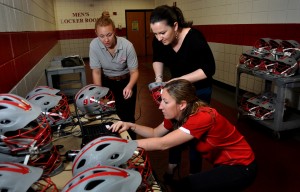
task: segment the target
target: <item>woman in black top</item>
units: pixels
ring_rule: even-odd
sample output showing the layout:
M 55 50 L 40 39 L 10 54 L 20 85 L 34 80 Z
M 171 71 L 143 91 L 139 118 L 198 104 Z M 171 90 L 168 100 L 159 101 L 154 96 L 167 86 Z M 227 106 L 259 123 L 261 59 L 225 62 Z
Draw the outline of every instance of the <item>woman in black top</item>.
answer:
M 163 72 L 164 66 L 168 67 L 170 71 L 172 80 L 177 79 L 185 79 L 193 83 L 196 88 L 196 93 L 199 99 L 208 103 L 210 103 L 212 91 L 212 82 L 215 71 L 215 61 L 211 50 L 205 38 L 201 32 L 192 28 L 192 22 L 185 21 L 182 11 L 177 7 L 173 6 L 163 5 L 154 9 L 150 17 L 150 27 L 156 38 L 153 39 L 153 67 L 155 75 L 155 82 L 163 82 Z M 169 165 L 165 179 L 170 181 L 172 178 L 174 169 L 181 161 L 181 148 L 171 148 L 169 155 Z M 201 158 L 200 154 L 192 147 L 195 145 L 190 145 L 190 173 L 192 174 L 201 171 L 201 167 L 199 161 Z

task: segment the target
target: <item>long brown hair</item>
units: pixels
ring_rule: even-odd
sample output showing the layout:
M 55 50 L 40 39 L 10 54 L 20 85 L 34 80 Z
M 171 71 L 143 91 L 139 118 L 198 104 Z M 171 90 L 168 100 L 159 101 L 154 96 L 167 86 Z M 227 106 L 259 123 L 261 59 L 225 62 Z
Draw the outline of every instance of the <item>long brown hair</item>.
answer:
M 202 101 L 196 96 L 196 90 L 192 83 L 184 79 L 177 79 L 179 80 L 174 80 L 169 82 L 164 86 L 164 90 L 167 91 L 172 98 L 175 99 L 176 103 L 179 104 L 184 100 L 187 104 L 186 108 L 183 110 L 181 115 L 178 121 L 174 120 L 170 120 L 173 122 L 174 128 L 177 128 L 185 123 L 189 116 L 197 112 L 200 106 L 201 107 L 207 106 L 209 105 Z

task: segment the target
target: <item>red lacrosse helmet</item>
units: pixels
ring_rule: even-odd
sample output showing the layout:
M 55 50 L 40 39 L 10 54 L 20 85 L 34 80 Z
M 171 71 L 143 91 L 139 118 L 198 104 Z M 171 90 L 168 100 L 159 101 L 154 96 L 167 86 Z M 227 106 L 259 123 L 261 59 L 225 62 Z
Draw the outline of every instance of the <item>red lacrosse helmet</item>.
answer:
M 161 99 L 161 92 L 164 86 L 165 86 L 165 82 L 153 82 L 148 85 L 149 91 L 150 91 L 154 101 L 157 105 L 160 105 Z
M 31 156 L 29 161 L 28 164 L 29 165 L 42 168 L 44 170 L 43 175 L 45 175 L 51 177 L 58 174 L 64 170 L 63 162 L 59 153 L 56 146 L 54 144 L 52 148 L 50 151 L 34 155 Z
M 263 58 L 269 54 L 270 54 L 271 48 L 270 44 L 269 43 L 271 39 L 269 38 L 262 38 L 258 40 L 257 40 L 252 48 L 252 49 L 243 52 L 239 59 L 240 64 L 242 64 L 246 67 L 251 69 L 257 67 L 261 62 Z
M 155 185 L 155 180 L 152 173 L 152 169 L 151 167 L 150 160 L 146 151 L 142 148 L 138 147 L 133 154 L 131 158 L 127 161 L 127 165 L 126 169 L 132 169 L 137 171 L 141 174 L 142 178 L 142 182 L 137 191 L 152 191 L 152 186 Z
M 52 148 L 52 139 L 51 130 L 49 125 L 45 118 L 42 118 L 41 121 L 37 121 L 37 119 L 41 113 L 41 108 L 29 102 L 23 98 L 19 96 L 12 94 L 0 94 L 0 134 L 4 136 L 2 136 L 2 142 L 9 150 L 13 154 L 23 155 L 24 154 L 35 154 L 43 152 L 48 151 Z
M 44 177 L 42 175 L 43 171 L 41 168 L 35 167 L 30 166 L 18 163 L 6 162 L 1 162 L 0 165 L 0 191 L 12 192 L 17 191 L 26 191 L 31 189 L 32 190 L 42 192 L 50 191 L 53 192 L 58 192 L 56 185 L 52 182 L 50 178 Z
M 85 170 L 81 172 L 77 175 L 72 178 L 63 188 L 62 192 L 87 192 L 91 191 L 112 192 L 136 192 L 141 182 L 141 175 L 137 171 L 125 169 L 117 167 L 109 166 L 96 166 Z
M 137 147 L 136 141 L 123 139 L 118 137 L 112 136 L 103 136 L 93 140 L 83 147 L 76 156 L 73 162 L 72 170 L 73 176 L 77 175 L 81 172 L 89 168 L 100 165 L 113 166 L 119 166 L 126 163 L 128 159 L 132 156 Z
M 299 66 L 299 61 L 297 61 L 294 57 L 290 56 L 286 56 L 279 58 L 275 67 L 271 69 L 271 74 L 277 77 L 289 77 L 294 75 L 297 73 Z M 299 53 L 300 53 L 300 52 L 296 51 Z
M 300 45 L 297 41 L 293 40 L 283 40 L 281 44 L 283 45 L 281 46 L 285 49 L 294 48 L 300 48 Z
M 255 115 L 255 119 L 262 120 L 274 119 L 274 115 L 275 109 L 274 100 L 272 99 L 265 101 L 260 104 L 259 107 L 256 111 Z
M 27 100 L 33 96 L 37 94 L 46 93 L 55 95 L 58 94 L 62 94 L 59 89 L 55 89 L 51 87 L 47 86 L 38 86 L 36 87 L 26 95 L 25 99 L 27 99 Z
M 102 114 L 108 112 L 114 111 L 116 110 L 115 105 L 115 100 L 114 96 L 112 92 L 109 88 L 105 87 L 97 86 L 99 85 L 89 84 L 91 85 L 87 85 L 84 87 L 75 95 L 76 105 L 81 112 L 85 114 L 92 115 Z
M 254 44 L 253 48 L 260 50 L 260 51 L 265 50 L 270 50 L 271 48 L 270 41 L 273 39 L 269 38 L 261 38 L 257 40 Z
M 44 115 L 51 126 L 59 125 L 64 124 L 71 122 L 71 114 L 70 109 L 67 98 L 65 95 L 56 95 L 48 93 L 38 93 L 28 98 L 28 102 L 29 101 L 41 107 L 41 110 Z

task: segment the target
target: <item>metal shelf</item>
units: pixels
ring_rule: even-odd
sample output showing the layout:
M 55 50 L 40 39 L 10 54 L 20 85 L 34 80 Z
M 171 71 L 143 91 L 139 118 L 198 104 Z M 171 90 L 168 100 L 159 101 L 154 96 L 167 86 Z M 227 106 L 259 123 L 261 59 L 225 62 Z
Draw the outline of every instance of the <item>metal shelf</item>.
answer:
M 60 89 L 63 92 L 67 95 L 75 95 L 80 89 L 81 88 L 87 84 L 86 80 L 85 67 L 84 65 L 80 66 L 68 67 L 63 67 L 59 65 L 55 66 L 49 65 L 51 66 L 46 69 L 46 74 L 48 86 Z M 60 87 L 54 87 L 53 76 L 59 75 L 72 74 L 78 74 L 79 72 L 79 79 L 77 80 L 72 79 L 59 82 L 60 86 L 59 84 Z M 78 85 L 78 84 L 80 84 L 79 88 Z
M 257 77 L 261 78 L 265 80 L 265 91 L 270 91 L 272 82 L 277 86 L 277 88 L 275 105 L 274 120 L 255 120 L 259 123 L 268 128 L 272 130 L 278 135 L 280 131 L 283 131 L 293 129 L 300 128 L 300 114 L 293 112 L 286 118 L 284 118 L 285 106 L 284 107 L 285 99 L 286 95 L 285 94 L 287 88 L 295 88 L 300 87 L 300 75 L 289 77 L 276 77 L 257 71 L 252 70 L 240 64 L 237 70 L 237 75 L 236 88 L 235 99 L 239 112 L 242 116 L 244 112 L 239 108 L 239 102 L 241 97 L 240 94 L 240 77 L 242 73 L 248 74 Z M 251 118 L 251 116 L 248 117 Z

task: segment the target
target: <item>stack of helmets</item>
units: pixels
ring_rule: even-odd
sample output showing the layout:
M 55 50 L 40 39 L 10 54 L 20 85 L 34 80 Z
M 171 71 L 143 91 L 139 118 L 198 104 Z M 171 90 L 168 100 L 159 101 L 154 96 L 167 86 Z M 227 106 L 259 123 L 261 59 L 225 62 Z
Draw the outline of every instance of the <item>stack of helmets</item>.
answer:
M 45 118 L 44 118 L 39 121 L 36 120 L 41 114 L 41 108 L 38 106 L 17 95 L 11 94 L 0 94 L 0 126 L 1 142 L 4 144 L 1 152 L 7 152 L 11 154 L 20 155 L 35 153 L 36 154 L 43 152 L 48 151 L 52 148 L 52 138 L 51 131 L 50 127 Z
M 251 93 L 247 92 L 242 96 L 241 103 L 241 108 L 243 111 L 245 115 L 250 115 L 253 119 L 258 120 L 263 120 L 274 119 L 275 105 L 276 98 L 276 94 L 275 94 L 271 92 L 266 92 L 258 95 Z
M 88 190 L 92 191 L 111 192 L 109 191 L 128 192 L 135 192 L 139 190 L 143 184 L 148 179 L 144 177 L 146 175 L 145 170 L 147 170 L 147 176 L 149 176 L 149 169 L 151 173 L 151 168 L 146 154 L 141 155 L 140 152 L 143 150 L 137 147 L 137 142 L 132 140 L 128 140 L 113 136 L 102 136 L 91 141 L 80 150 L 73 161 L 72 171 L 73 177 L 65 186 L 62 191 L 66 191 L 79 192 Z
M 56 185 L 52 182 L 50 178 L 48 177 L 43 176 L 43 169 L 36 167 L 31 166 L 18 163 L 8 162 L 0 162 L 0 191 L 10 192 L 29 191 L 47 191 L 58 192 Z
M 68 102 L 67 96 L 60 92 L 60 90 L 56 89 L 46 86 L 38 86 L 28 93 L 26 97 L 25 98 L 32 103 L 37 105 L 40 106 L 43 114 L 46 118 L 50 126 L 56 126 L 69 123 L 73 120 L 72 119 L 70 109 Z
M 241 56 L 240 57 L 240 64 L 241 64 L 250 69 L 253 69 L 260 65 L 261 62 L 264 57 L 270 54 L 270 46 L 269 41 L 272 39 L 268 38 L 262 38 L 258 40 L 257 40 L 252 48 L 243 52 Z
M 30 102 L 24 98 L 14 94 L 0 94 L 0 133 L 1 137 L 0 144 L 0 162 L 11 162 L 20 163 L 22 162 L 29 165 L 42 168 L 44 170 L 43 174 L 46 175 L 51 176 L 60 172 L 63 170 L 63 163 L 58 152 L 52 142 L 52 135 L 51 128 L 46 118 L 42 115 L 40 107 Z M 26 158 L 27 155 L 30 158 Z
M 257 40 L 254 46 L 251 49 L 244 51 L 240 57 L 240 64 L 244 67 L 254 71 L 252 73 L 259 75 L 266 75 L 272 78 L 285 77 L 289 77 L 297 74 L 299 68 L 300 58 L 300 45 L 297 41 L 293 40 L 287 40 L 264 38 L 260 38 L 262 39 Z

